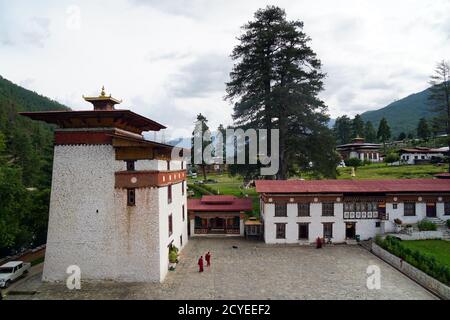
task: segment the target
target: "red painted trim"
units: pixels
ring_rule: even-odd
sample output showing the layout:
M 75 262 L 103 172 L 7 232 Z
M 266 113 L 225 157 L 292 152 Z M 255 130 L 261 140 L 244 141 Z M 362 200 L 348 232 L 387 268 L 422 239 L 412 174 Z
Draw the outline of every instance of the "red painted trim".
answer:
M 112 138 L 108 132 L 82 131 L 72 131 L 68 132 L 60 131 L 55 131 L 55 145 L 64 145 L 87 144 L 91 145 L 106 144 L 112 144 Z

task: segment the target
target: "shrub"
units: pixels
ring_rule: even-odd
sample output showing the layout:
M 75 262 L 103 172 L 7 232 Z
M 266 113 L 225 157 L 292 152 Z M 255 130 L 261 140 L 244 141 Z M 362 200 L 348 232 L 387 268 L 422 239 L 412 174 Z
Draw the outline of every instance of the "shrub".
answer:
M 375 243 L 381 247 L 386 250 L 426 273 L 441 282 L 448 285 L 450 284 L 450 268 L 445 265 L 441 263 L 437 262 L 435 258 L 431 256 L 425 255 L 416 250 L 412 250 L 404 247 L 399 239 L 391 236 L 387 236 L 383 241 L 378 235 L 375 239 Z
M 446 224 L 449 229 L 450 227 L 450 219 L 446 221 Z
M 436 231 L 437 228 L 435 224 L 429 221 L 423 220 L 417 224 L 418 229 L 421 231 Z
M 386 163 L 390 163 L 388 164 L 396 162 L 400 160 L 399 155 L 396 153 L 390 153 L 384 158 L 384 162 Z
M 354 167 L 356 168 L 362 165 L 362 161 L 360 159 L 356 158 L 351 158 L 347 160 L 346 159 L 345 163 L 347 167 Z
M 177 261 L 177 257 L 178 257 L 176 252 L 173 250 L 169 252 L 169 262 L 172 263 L 176 263 Z

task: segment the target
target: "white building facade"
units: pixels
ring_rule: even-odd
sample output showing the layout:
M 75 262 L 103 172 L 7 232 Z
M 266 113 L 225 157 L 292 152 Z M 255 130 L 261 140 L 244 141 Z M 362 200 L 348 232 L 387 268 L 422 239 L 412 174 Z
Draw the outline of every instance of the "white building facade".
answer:
M 450 181 L 434 179 L 416 179 L 418 180 L 360 181 L 333 180 L 327 181 L 258 181 L 256 184 L 260 197 L 261 219 L 264 225 L 264 239 L 266 243 L 275 244 L 311 244 L 319 237 L 334 243 L 343 243 L 357 238 L 364 240 L 372 238 L 379 234 L 395 231 L 395 219 L 401 220 L 402 224 L 414 224 L 426 218 L 450 219 Z
M 43 281 L 65 281 L 68 275 L 66 271 L 69 266 L 76 265 L 81 269 L 81 280 L 109 280 L 133 282 L 162 282 L 168 271 L 170 245 L 182 249 L 188 241 L 186 182 L 186 163 L 180 159 L 171 159 L 171 146 L 144 140 L 141 134 L 144 130 L 158 130 L 164 127 L 151 120 L 128 111 L 113 109 L 114 100 L 110 100 L 106 110 L 93 99 L 94 111 L 43 112 L 23 114 L 34 119 L 58 124 L 61 128 L 55 131 L 55 143 L 47 244 L 43 275 Z M 111 97 L 100 96 L 98 101 L 103 102 Z

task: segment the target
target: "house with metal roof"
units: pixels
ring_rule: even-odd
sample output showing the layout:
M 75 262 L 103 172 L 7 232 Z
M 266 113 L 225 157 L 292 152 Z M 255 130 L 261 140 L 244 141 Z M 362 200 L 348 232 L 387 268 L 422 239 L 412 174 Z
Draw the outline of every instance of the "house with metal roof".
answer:
M 188 211 L 190 236 L 225 235 L 244 236 L 244 225 L 245 213 L 252 210 L 252 200 L 249 198 L 238 198 L 234 196 L 220 195 L 215 196 L 204 196 L 200 199 L 188 199 L 187 207 Z
M 260 196 L 260 216 L 264 226 L 264 239 L 266 243 L 312 243 L 319 237 L 334 243 L 343 243 L 359 239 L 364 240 L 373 238 L 378 234 L 390 233 L 396 231 L 396 221 L 404 224 L 414 224 L 425 219 L 441 224 L 446 220 L 450 219 L 450 179 L 397 179 L 395 180 L 314 180 L 310 181 L 298 180 L 264 180 L 256 181 L 256 190 Z
M 357 137 L 352 140 L 352 143 L 340 145 L 336 147 L 336 151 L 341 155 L 342 160 L 347 160 L 353 158 L 357 158 L 362 161 L 366 160 L 372 162 L 382 162 L 382 159 L 380 155 L 380 151 L 381 145 L 379 144 L 369 143 L 365 142 L 365 138 Z

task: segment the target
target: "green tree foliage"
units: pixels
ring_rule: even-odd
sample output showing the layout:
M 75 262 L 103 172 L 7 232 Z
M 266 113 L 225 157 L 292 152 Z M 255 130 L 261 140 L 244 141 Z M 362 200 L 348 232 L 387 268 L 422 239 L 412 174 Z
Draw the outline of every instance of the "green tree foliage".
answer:
M 201 168 L 203 176 L 205 181 L 207 180 L 206 169 L 207 164 L 203 156 L 205 150 L 211 143 L 211 137 L 209 132 L 209 128 L 207 124 L 208 120 L 200 112 L 197 117 L 195 124 L 195 128 L 192 134 L 191 145 L 191 162 L 193 165 L 197 165 Z M 197 139 L 202 139 L 202 143 L 203 144 L 199 145 L 193 142 Z M 195 158 L 202 159 L 197 163 Z
M 364 122 L 361 116 L 362 115 L 357 114 L 352 121 L 352 138 L 359 137 L 364 137 Z
M 279 129 L 280 169 L 276 178 L 283 179 L 296 170 L 309 169 L 312 162 L 312 170 L 327 176 L 335 176 L 338 159 L 334 151 L 334 138 L 327 126 L 328 121 L 327 108 L 317 95 L 323 90 L 323 79 L 325 75 L 321 72 L 321 63 L 314 52 L 309 46 L 310 39 L 303 31 L 303 21 L 287 21 L 285 11 L 279 7 L 269 6 L 256 12 L 253 20 L 243 26 L 243 34 L 238 38 L 239 43 L 234 49 L 231 56 L 235 62 L 227 87 L 227 99 L 234 103 L 233 119 L 236 125 L 245 128 Z
M 401 132 L 397 138 L 398 141 L 402 141 L 406 139 L 407 136 L 406 135 L 404 132 Z
M 431 133 L 427 120 L 425 118 L 421 118 L 418 124 L 417 131 L 417 136 L 421 139 L 426 140 L 430 137 Z
M 377 134 L 377 138 L 384 144 L 384 148 L 386 151 L 386 142 L 390 139 L 391 135 L 391 133 L 389 125 L 386 119 L 384 118 L 382 118 L 380 122 Z
M 384 162 L 390 164 L 391 164 L 400 160 L 400 158 L 398 154 L 396 153 L 390 153 L 384 157 Z
M 351 142 L 352 136 L 352 121 L 348 116 L 344 115 L 345 116 L 338 117 L 335 121 L 335 123 L 333 127 L 334 135 L 335 135 L 337 144 L 346 144 Z
M 428 101 L 435 116 L 434 125 L 434 131 L 441 129 L 446 132 L 448 139 L 449 152 L 448 155 L 450 158 L 450 67 L 447 61 L 441 61 L 436 67 L 434 74 L 432 75 L 429 83 L 431 84 L 430 93 Z M 450 166 L 449 164 L 448 172 L 450 172 Z
M 377 140 L 377 134 L 375 129 L 373 126 L 372 122 L 368 121 L 365 123 L 364 130 L 364 135 L 365 141 L 371 143 L 375 143 Z
M 33 121 L 17 114 L 21 111 L 65 110 L 69 108 L 16 85 L 0 76 L 0 257 L 29 246 L 42 244 L 46 242 L 49 197 L 50 191 L 53 150 L 53 133 L 52 127 L 44 123 Z

